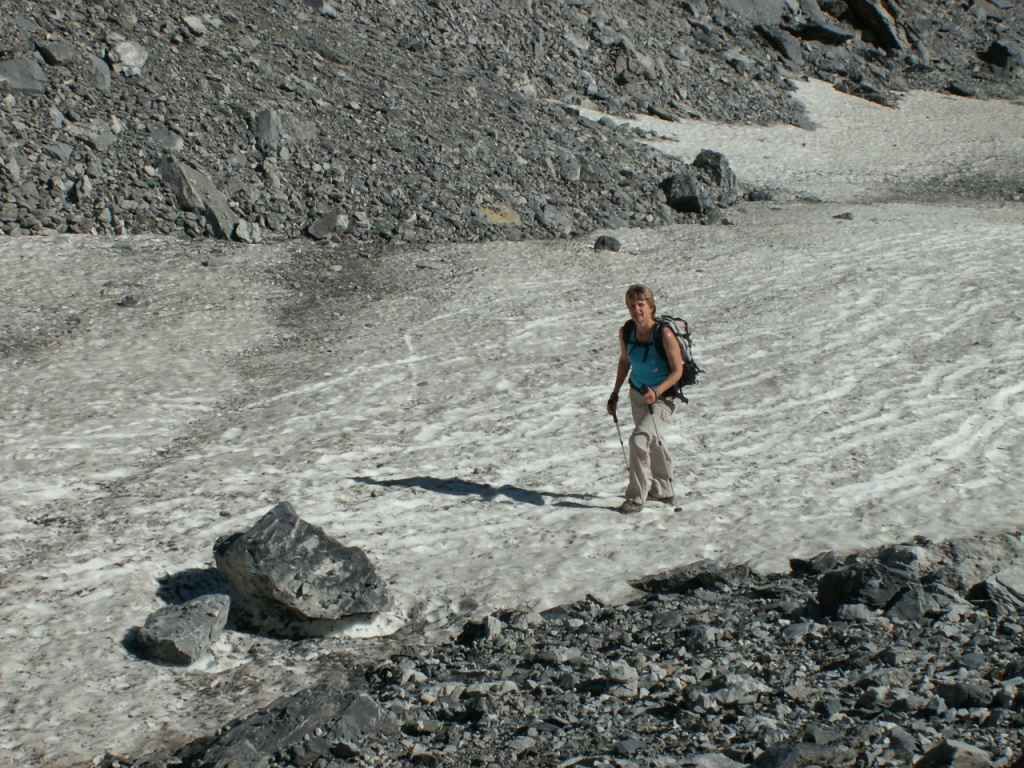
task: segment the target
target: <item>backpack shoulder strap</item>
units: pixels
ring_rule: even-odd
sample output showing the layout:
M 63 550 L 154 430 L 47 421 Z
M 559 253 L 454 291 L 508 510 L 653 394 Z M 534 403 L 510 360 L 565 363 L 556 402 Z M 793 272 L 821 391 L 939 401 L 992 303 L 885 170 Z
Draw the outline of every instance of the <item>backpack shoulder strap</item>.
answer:
M 664 346 L 663 333 L 663 329 L 667 326 L 671 328 L 671 324 L 660 316 L 657 316 L 655 327 L 652 333 L 655 350 L 663 360 L 668 361 Z
M 628 319 L 620 329 L 619 333 L 624 343 L 628 344 L 629 334 L 633 332 L 636 323 L 631 319 Z

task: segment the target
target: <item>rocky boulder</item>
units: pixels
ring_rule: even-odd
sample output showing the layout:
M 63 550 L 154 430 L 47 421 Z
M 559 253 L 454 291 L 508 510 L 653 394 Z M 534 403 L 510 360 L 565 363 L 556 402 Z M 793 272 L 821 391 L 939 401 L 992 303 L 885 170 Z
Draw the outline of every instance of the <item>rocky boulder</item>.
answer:
M 677 212 L 708 216 L 720 206 L 728 206 L 736 202 L 739 197 L 739 186 L 737 178 L 724 154 L 704 148 L 691 164 L 682 171 L 665 178 L 662 183 L 662 187 L 667 205 Z
M 168 605 L 150 615 L 138 633 L 139 656 L 156 662 L 186 666 L 193 663 L 206 654 L 211 644 L 218 639 L 227 621 L 230 601 L 227 595 L 204 595 L 180 605 Z
M 343 545 L 320 528 L 299 518 L 290 503 L 282 502 L 272 509 L 248 531 L 220 538 L 213 547 L 217 566 L 229 582 L 236 600 L 234 605 L 239 625 L 273 635 L 289 637 L 313 637 L 333 633 L 354 617 L 361 618 L 383 610 L 388 604 L 385 590 L 374 567 L 361 549 Z

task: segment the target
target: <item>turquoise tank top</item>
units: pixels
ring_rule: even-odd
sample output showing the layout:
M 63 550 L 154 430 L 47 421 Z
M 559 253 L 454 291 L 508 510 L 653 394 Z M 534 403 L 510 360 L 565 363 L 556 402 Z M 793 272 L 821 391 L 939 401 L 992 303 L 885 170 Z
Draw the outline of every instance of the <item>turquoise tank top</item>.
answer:
M 630 383 L 635 389 L 641 390 L 643 386 L 656 387 L 667 379 L 671 369 L 669 363 L 658 354 L 654 342 L 654 331 L 646 344 L 641 344 L 636 341 L 636 330 L 634 325 L 626 341 L 627 355 L 631 366 Z M 656 325 L 655 330 L 661 330 Z

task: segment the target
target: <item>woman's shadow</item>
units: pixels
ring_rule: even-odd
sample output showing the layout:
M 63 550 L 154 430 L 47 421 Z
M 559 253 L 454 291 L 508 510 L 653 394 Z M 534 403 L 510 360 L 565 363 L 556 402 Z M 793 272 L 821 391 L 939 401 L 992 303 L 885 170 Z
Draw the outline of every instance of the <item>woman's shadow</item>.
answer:
M 383 480 L 367 477 L 354 477 L 355 481 L 370 485 L 385 487 L 395 487 L 416 488 L 454 496 L 477 496 L 486 501 L 492 501 L 499 496 L 504 496 L 514 501 L 535 506 L 545 506 L 548 499 L 555 499 L 556 506 L 590 507 L 595 505 L 568 501 L 572 499 L 587 500 L 591 498 L 587 495 L 534 491 L 507 484 L 496 487 L 491 484 L 465 480 L 457 477 L 447 478 L 437 478 L 426 476 Z

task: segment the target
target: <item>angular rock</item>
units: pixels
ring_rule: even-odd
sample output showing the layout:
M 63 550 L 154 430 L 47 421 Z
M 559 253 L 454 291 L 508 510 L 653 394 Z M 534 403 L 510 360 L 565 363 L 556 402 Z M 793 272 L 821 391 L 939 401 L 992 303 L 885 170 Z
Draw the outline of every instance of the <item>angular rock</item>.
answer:
M 661 185 L 666 195 L 666 202 L 673 209 L 682 213 L 691 213 L 704 214 L 714 205 L 692 169 L 688 169 L 683 172 L 666 178 Z
M 182 136 L 175 132 L 164 128 L 156 128 L 150 132 L 150 139 L 152 144 L 158 148 L 170 152 L 181 152 L 184 148 L 184 140 Z
M 27 59 L 13 59 L 9 60 L 0 60 L 0 81 L 6 81 L 8 89 L 13 93 L 22 93 L 29 94 L 45 92 L 48 82 L 48 78 L 40 65 L 35 61 Z
M 340 210 L 335 209 L 323 215 L 310 224 L 307 229 L 307 234 L 317 240 L 324 240 L 330 238 L 332 234 L 348 231 L 351 221 L 349 217 Z
M 713 150 L 703 149 L 693 161 L 692 167 L 697 171 L 709 179 L 711 184 L 718 189 L 718 202 L 727 205 L 731 204 L 737 200 L 739 195 L 738 180 L 727 159 L 723 154 Z
M 275 110 L 267 108 L 260 111 L 256 116 L 254 124 L 254 131 L 259 148 L 263 151 L 269 153 L 275 152 L 279 149 L 282 124 L 280 114 Z
M 756 583 L 757 575 L 745 565 L 724 566 L 714 561 L 706 559 L 658 574 L 628 581 L 631 586 L 644 592 L 660 594 L 666 593 L 683 594 L 699 589 L 726 591 L 737 588 L 746 583 Z
M 213 548 L 218 568 L 229 581 L 243 620 L 270 634 L 303 637 L 320 636 L 336 630 L 344 619 L 376 613 L 388 605 L 384 587 L 365 553 L 359 548 L 345 546 L 319 528 L 300 519 L 288 502 L 282 502 L 272 509 L 248 531 L 219 539 Z
M 600 251 L 605 250 L 617 252 L 621 249 L 621 243 L 616 238 L 604 235 L 597 238 L 594 245 L 594 251 Z
M 1024 76 L 1024 48 L 1002 40 L 992 41 L 988 49 L 979 55 L 982 60 L 1002 70 L 1008 75 Z
M 206 175 L 200 171 L 172 157 L 165 157 L 159 167 L 160 177 L 175 196 L 179 207 L 185 211 L 195 211 L 205 213 L 211 221 L 215 235 L 226 240 L 231 237 L 240 218 L 229 206 L 226 198 Z
M 92 190 L 92 184 L 88 176 L 83 175 L 73 186 L 69 194 L 72 200 L 77 203 L 83 203 L 90 198 Z
M 110 67 L 106 61 L 90 53 L 86 53 L 84 59 L 81 69 L 81 77 L 90 85 L 101 90 L 106 91 L 111 88 L 112 80 Z
M 150 615 L 138 633 L 140 656 L 149 660 L 176 665 L 188 665 L 199 659 L 207 653 L 211 644 L 218 639 L 227 621 L 230 601 L 227 595 L 204 595 L 180 605 L 168 605 Z
M 885 609 L 885 615 L 889 618 L 908 622 L 919 623 L 926 621 L 929 614 L 937 609 L 937 605 L 919 584 L 915 584 L 900 593 L 893 599 L 888 602 Z
M 718 0 L 722 6 L 737 14 L 753 21 L 768 23 L 777 22 L 786 6 L 785 0 Z
M 106 120 L 98 119 L 92 119 L 88 125 L 81 129 L 80 134 L 87 146 L 102 153 L 106 153 L 113 144 L 117 142 L 117 137 L 113 130 L 112 126 Z
M 880 0 L 846 0 L 849 13 L 854 19 L 854 23 L 866 32 L 865 38 L 883 48 L 890 50 L 901 50 L 911 47 L 904 31 L 894 18 L 886 4 Z M 893 4 L 893 8 L 898 7 Z
M 72 147 L 61 142 L 57 142 L 46 146 L 42 149 L 46 154 L 60 161 L 65 164 L 69 161 L 73 151 Z
M 914 768 L 986 768 L 992 764 L 991 757 L 988 753 L 961 741 L 953 740 L 945 740 L 938 745 L 929 750 L 922 758 L 915 763 Z
M 455 640 L 464 645 L 474 645 L 481 642 L 492 642 L 499 637 L 502 631 L 503 624 L 497 617 L 488 616 L 479 622 L 468 622 Z
M 827 572 L 819 579 L 817 596 L 819 604 L 826 613 L 832 614 L 844 603 L 860 603 L 875 609 L 884 609 L 895 598 L 911 585 L 919 583 L 918 577 L 910 569 L 886 566 L 876 561 L 861 563 L 855 563 Z
M 856 34 L 852 29 L 825 16 L 820 10 L 809 19 L 809 21 L 796 22 L 782 27 L 800 39 L 819 42 L 832 46 L 841 46 L 855 38 Z M 802 6 L 806 6 L 812 2 L 817 9 L 817 3 L 813 0 L 802 0 Z
M 839 562 L 839 558 L 834 552 L 828 551 L 817 555 L 808 560 L 800 558 L 790 558 L 790 565 L 792 573 L 796 575 L 810 575 L 815 574 L 820 575 L 836 567 Z
M 138 76 L 148 60 L 149 54 L 145 48 L 137 43 L 130 41 L 124 41 L 116 44 L 107 52 L 107 58 L 115 72 L 127 76 Z
M 567 152 L 563 152 L 558 155 L 556 159 L 556 165 L 558 169 L 559 177 L 566 183 L 571 183 L 578 182 L 581 177 L 581 166 L 579 160 L 574 154 Z
M 537 215 L 538 222 L 555 236 L 566 237 L 572 235 L 573 225 L 571 214 L 566 207 L 547 203 Z
M 60 40 L 37 41 L 36 47 L 48 65 L 55 66 L 69 66 L 78 62 L 81 58 L 77 49 L 73 46 Z
M 206 25 L 200 17 L 192 15 L 186 15 L 182 17 L 182 21 L 191 34 L 197 37 L 204 36 L 207 32 Z
M 250 244 L 262 242 L 262 235 L 260 226 L 256 222 L 251 223 L 243 219 L 237 223 L 232 237 L 238 241 Z
M 1001 570 L 986 581 L 994 587 L 1005 591 L 1009 597 L 1013 599 L 1022 608 L 1024 608 L 1024 568 L 1017 566 L 1012 566 Z
M 941 557 L 937 572 L 941 582 L 959 593 L 967 592 L 981 582 L 985 581 L 995 574 L 1020 562 L 1024 562 L 1024 541 L 1018 534 L 953 540 L 936 545 L 937 554 Z
M 1024 569 L 1014 566 L 1003 570 L 971 588 L 967 595 L 968 599 L 984 608 L 992 614 L 1003 616 L 1024 613 Z
M 940 683 L 936 685 L 936 692 L 949 707 L 956 709 L 965 708 L 988 707 L 993 699 L 993 695 L 988 686 L 978 683 L 961 683 Z
M 799 768 L 810 765 L 827 765 L 831 764 L 825 759 L 830 755 L 830 750 L 817 744 L 800 742 L 793 740 L 788 740 L 771 745 L 753 761 L 751 768 Z
M 800 40 L 786 30 L 778 27 L 758 25 L 754 28 L 774 49 L 791 61 L 799 65 L 803 64 L 804 59 Z

